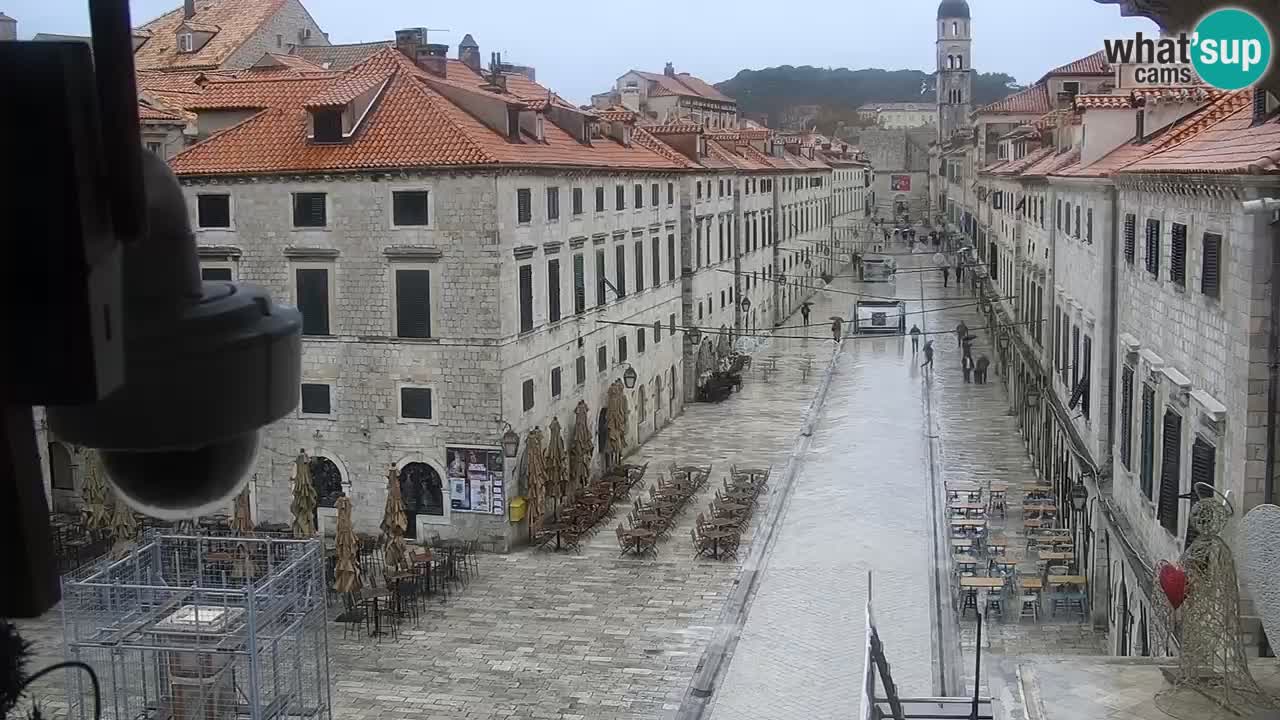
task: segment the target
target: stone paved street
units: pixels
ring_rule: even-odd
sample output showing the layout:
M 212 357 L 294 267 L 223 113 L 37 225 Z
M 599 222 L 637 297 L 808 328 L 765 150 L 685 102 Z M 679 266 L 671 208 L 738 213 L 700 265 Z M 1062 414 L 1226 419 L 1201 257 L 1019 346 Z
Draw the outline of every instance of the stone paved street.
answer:
M 612 527 L 604 527 L 576 554 L 525 550 L 506 555 L 482 555 L 478 579 L 422 618 L 420 627 L 402 626 L 399 640 L 343 640 L 341 624 L 329 624 L 329 643 L 334 681 L 334 717 L 342 720 L 412 718 L 416 720 L 514 718 L 656 719 L 675 711 L 715 626 L 742 560 L 750 556 L 747 533 L 738 563 L 694 559 L 689 538 L 691 524 L 715 493 L 710 483 L 682 514 L 677 528 L 660 544 L 658 560 L 619 559 Z M 760 356 L 778 355 L 777 373 L 766 379 L 760 365 L 747 374 L 743 389 L 719 405 L 688 403 L 682 416 L 636 451 L 627 461 L 651 464 L 642 492 L 669 463 L 690 461 L 713 464 L 712 483 L 719 484 L 730 463 L 781 467 L 794 445 L 802 419 L 830 358 L 829 330 L 821 323 L 809 330 L 785 329 L 780 334 L 813 336 L 814 340 L 776 338 Z M 60 620 L 57 608 L 39 621 L 21 623 L 23 634 L 37 641 L 38 665 L 61 656 Z M 839 311 L 828 292 L 814 296 L 814 322 Z M 55 714 L 62 703 L 60 686 L 45 685 L 40 695 Z M 763 496 L 755 518 L 766 516 L 770 496 Z

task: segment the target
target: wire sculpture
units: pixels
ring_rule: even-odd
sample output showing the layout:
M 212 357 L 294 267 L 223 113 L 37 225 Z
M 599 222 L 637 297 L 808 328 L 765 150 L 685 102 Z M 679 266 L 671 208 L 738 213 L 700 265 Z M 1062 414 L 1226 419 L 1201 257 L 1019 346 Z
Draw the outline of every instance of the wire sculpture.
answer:
M 1170 648 L 1175 638 L 1179 651 L 1173 686 L 1155 694 L 1155 705 L 1167 715 L 1184 720 L 1204 720 L 1203 711 L 1189 711 L 1196 704 L 1187 701 L 1183 694 L 1190 691 L 1203 695 L 1229 712 L 1246 716 L 1255 709 L 1275 707 L 1272 699 L 1261 690 L 1250 672 L 1241 636 L 1237 571 L 1232 553 L 1222 534 L 1235 511 L 1229 498 L 1205 483 L 1197 483 L 1193 491 L 1202 499 L 1193 503 L 1189 520 L 1191 528 L 1196 534 L 1179 559 L 1185 574 L 1185 593 L 1174 592 L 1173 599 L 1164 583 L 1154 599 L 1155 616 Z

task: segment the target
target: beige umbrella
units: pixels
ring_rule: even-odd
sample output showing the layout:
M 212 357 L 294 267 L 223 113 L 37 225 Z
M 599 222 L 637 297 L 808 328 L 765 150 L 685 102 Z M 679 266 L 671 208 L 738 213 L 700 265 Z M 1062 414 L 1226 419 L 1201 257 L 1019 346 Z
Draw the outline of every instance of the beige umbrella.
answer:
M 358 547 L 351 516 L 351 503 L 349 498 L 343 496 L 336 501 L 337 515 L 337 522 L 335 544 L 336 557 L 334 590 L 340 593 L 356 592 L 362 588 L 358 564 Z
M 107 529 L 111 522 L 111 514 L 108 506 L 109 495 L 104 473 L 97 451 L 90 451 L 85 456 L 86 460 L 84 468 L 85 476 L 81 491 L 81 496 L 86 528 L 90 531 Z
M 112 555 L 118 559 L 125 556 L 133 549 L 137 531 L 137 524 L 132 510 L 123 499 L 117 496 L 115 500 L 113 513 L 111 519 L 111 529 L 114 540 Z
M 384 558 L 385 567 L 388 571 L 400 572 L 408 568 L 407 548 L 404 539 L 404 533 L 407 527 L 407 522 L 401 494 L 398 470 L 394 466 L 388 469 L 388 483 L 387 498 L 381 527 L 385 543 Z
M 569 473 L 571 481 L 570 492 L 575 493 L 586 485 L 590 472 L 590 466 L 594 448 L 590 426 L 590 411 L 585 401 L 580 400 L 575 409 L 575 421 L 569 444 Z
M 545 508 L 547 475 L 543 442 L 543 434 L 540 427 L 534 427 L 526 436 L 526 456 L 527 464 L 526 471 L 529 526 L 531 534 L 542 525 Z
M 557 518 L 560 505 L 567 491 L 565 451 L 561 428 L 558 418 L 553 418 L 548 429 L 548 441 L 545 453 L 545 466 L 547 478 L 547 486 L 556 502 L 556 510 Z
M 609 386 L 607 393 L 605 413 L 606 419 L 606 445 L 607 451 L 606 462 L 610 468 L 620 459 L 625 428 L 625 420 L 622 414 L 621 384 L 616 381 Z
M 250 535 L 254 530 L 251 514 L 249 491 L 248 484 L 237 496 L 233 505 L 232 528 L 233 532 L 240 535 Z
M 295 538 L 310 538 L 316 534 L 315 515 L 317 504 L 317 499 L 314 487 L 311 480 L 310 459 L 304 450 L 300 450 L 294 464 L 293 475 L 294 484 L 291 511 L 293 515 L 292 528 Z
M 732 350 L 729 332 L 727 326 L 722 324 L 720 328 L 715 350 L 718 359 L 723 359 L 729 356 Z

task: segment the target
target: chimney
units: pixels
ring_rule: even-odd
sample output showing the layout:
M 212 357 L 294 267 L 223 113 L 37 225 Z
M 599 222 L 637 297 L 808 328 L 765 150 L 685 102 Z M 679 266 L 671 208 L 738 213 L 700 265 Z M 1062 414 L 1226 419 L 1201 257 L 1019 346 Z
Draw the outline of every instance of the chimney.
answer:
M 668 77 L 675 77 L 675 72 L 673 64 L 670 62 L 666 62 L 664 70 L 664 75 Z
M 417 48 L 414 59 L 416 66 L 431 74 L 444 79 L 447 75 L 447 61 L 448 45 L 431 43 Z
M 193 18 L 195 14 L 195 7 L 194 0 L 184 0 L 184 19 L 189 20 Z
M 458 60 L 479 74 L 481 70 L 480 49 L 471 34 L 467 33 L 464 37 L 458 47 Z
M 17 23 L 16 19 L 9 17 L 0 11 L 0 41 L 11 41 L 17 39 Z
M 417 59 L 417 50 L 422 45 L 425 34 L 425 28 L 405 28 L 395 32 L 395 47 L 405 56 L 416 63 Z

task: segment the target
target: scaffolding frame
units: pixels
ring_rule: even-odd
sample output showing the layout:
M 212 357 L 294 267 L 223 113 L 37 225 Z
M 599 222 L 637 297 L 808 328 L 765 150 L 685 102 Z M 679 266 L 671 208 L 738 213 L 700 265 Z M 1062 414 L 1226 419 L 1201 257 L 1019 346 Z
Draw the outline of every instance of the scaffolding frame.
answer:
M 87 567 L 63 578 L 62 614 L 66 659 L 86 662 L 99 676 L 104 717 L 120 720 L 263 720 L 280 717 L 332 720 L 327 634 L 324 552 L 320 541 L 263 536 L 250 537 L 186 535 L 150 530 L 128 556 Z M 83 673 L 69 676 L 66 687 L 68 718 L 87 720 L 93 716 L 92 690 Z

